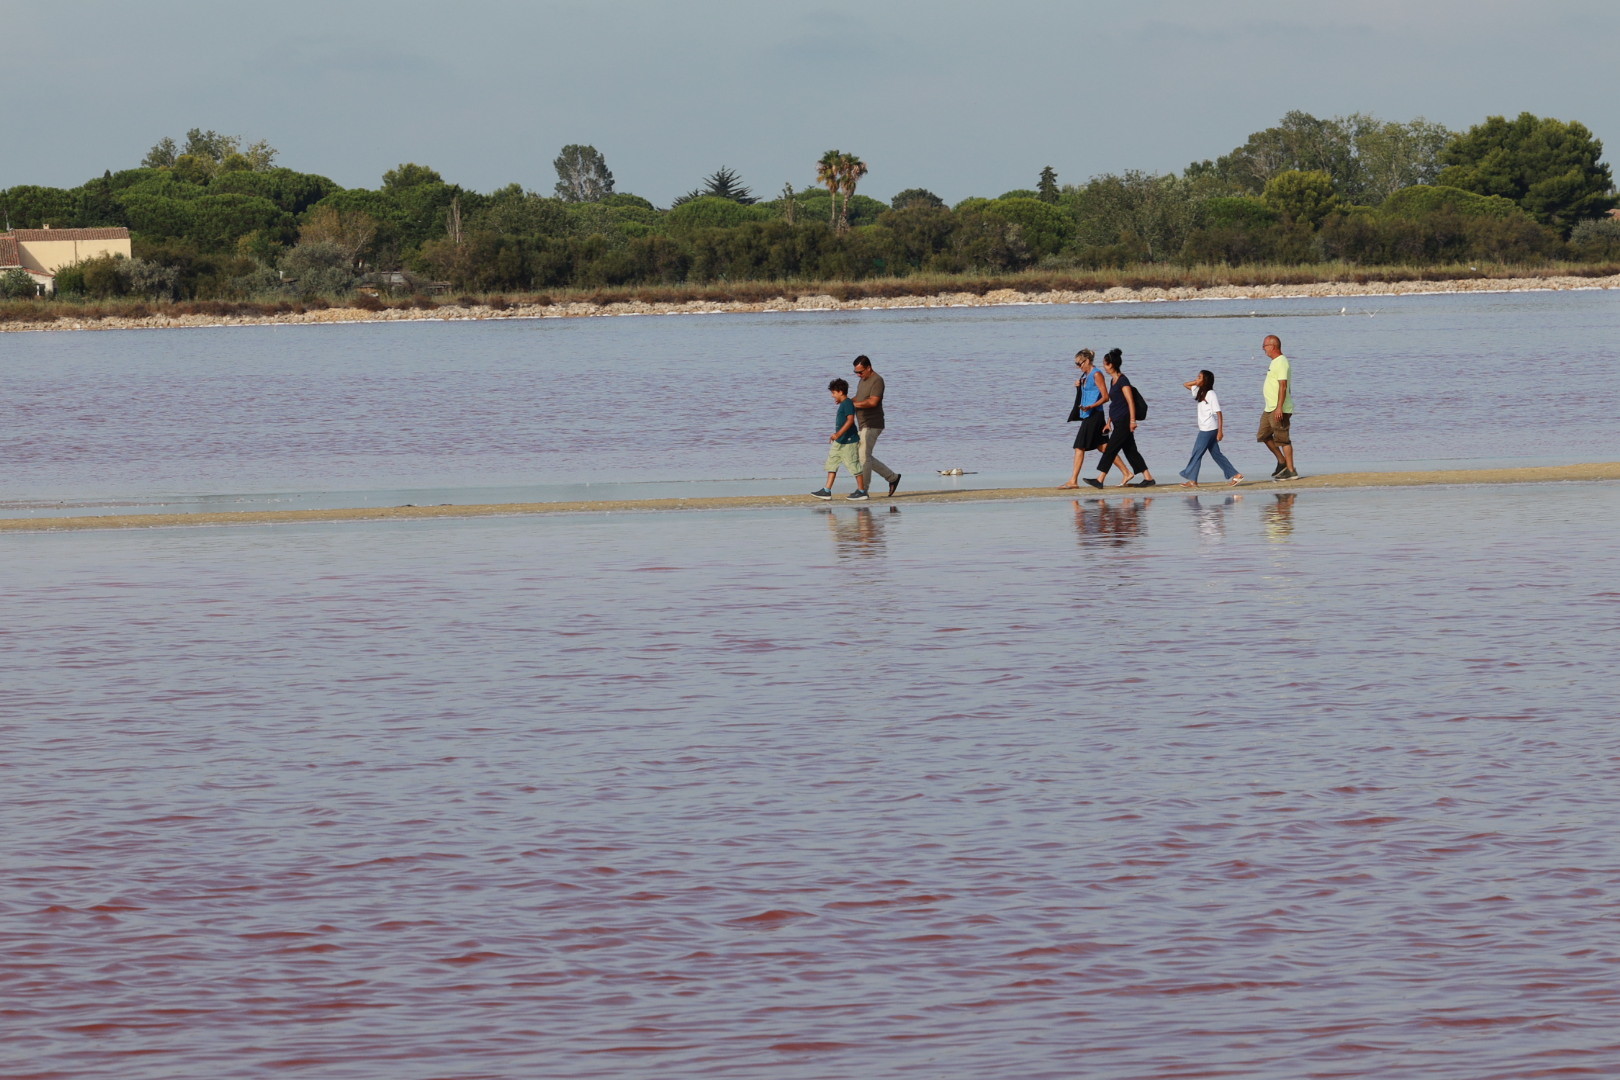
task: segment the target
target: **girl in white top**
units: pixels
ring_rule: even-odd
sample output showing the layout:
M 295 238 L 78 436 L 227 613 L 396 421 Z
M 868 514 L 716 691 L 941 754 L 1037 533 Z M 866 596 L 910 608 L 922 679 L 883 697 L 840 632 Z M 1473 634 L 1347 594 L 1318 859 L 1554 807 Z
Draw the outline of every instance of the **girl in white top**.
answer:
M 1218 399 L 1213 391 L 1214 375 L 1210 370 L 1201 370 L 1197 378 L 1184 384 L 1194 395 L 1197 407 L 1198 432 L 1189 462 L 1180 474 L 1186 482 L 1180 486 L 1188 488 L 1196 488 L 1202 458 L 1208 452 L 1232 486 L 1239 484 L 1244 479 L 1221 451 L 1219 443 L 1224 436 L 1223 416 Z

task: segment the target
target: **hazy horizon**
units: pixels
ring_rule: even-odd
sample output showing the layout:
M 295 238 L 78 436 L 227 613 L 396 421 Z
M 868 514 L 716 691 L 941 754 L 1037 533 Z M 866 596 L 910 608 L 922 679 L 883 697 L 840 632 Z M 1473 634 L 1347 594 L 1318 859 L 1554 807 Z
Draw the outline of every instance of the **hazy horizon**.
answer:
M 1529 9 L 1500 0 L 1437 0 L 1424 6 L 1372 0 L 1352 9 L 1160 0 L 1121 10 L 1099 4 L 1025 0 L 988 9 L 954 0 L 864 6 L 839 0 L 785 12 L 718 0 L 675 5 L 633 0 L 606 11 L 573 3 L 518 4 L 473 0 L 452 10 L 415 0 L 337 5 L 291 0 L 272 10 L 160 0 L 139 7 L 69 0 L 45 8 L 0 0 L 12 44 L 6 158 L 0 185 L 76 186 L 104 171 L 135 167 L 153 143 L 197 127 L 271 142 L 282 166 L 325 175 L 346 187 L 376 187 L 384 170 L 406 161 L 435 168 L 449 181 L 483 192 L 514 182 L 547 194 L 556 180 L 551 161 L 565 143 L 591 143 L 604 154 L 618 188 L 665 205 L 722 165 L 734 169 L 761 199 L 814 182 L 814 161 L 829 147 L 860 154 L 871 169 L 860 191 L 884 199 L 907 187 L 926 186 L 949 201 L 1032 186 L 1046 164 L 1066 183 L 1133 168 L 1163 173 L 1225 153 L 1293 108 L 1325 117 L 1361 111 L 1399 122 L 1422 116 L 1460 130 L 1493 115 L 1527 112 L 1585 123 L 1599 139 L 1620 134 L 1609 51 L 1620 35 L 1620 5 L 1564 0 Z

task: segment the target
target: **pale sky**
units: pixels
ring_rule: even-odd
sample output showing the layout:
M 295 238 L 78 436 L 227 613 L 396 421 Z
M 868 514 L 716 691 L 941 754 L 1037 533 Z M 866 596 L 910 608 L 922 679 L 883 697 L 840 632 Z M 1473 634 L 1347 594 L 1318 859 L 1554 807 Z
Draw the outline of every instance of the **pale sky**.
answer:
M 1606 145 L 1605 162 L 1620 156 L 1620 4 L 1610 0 L 1358 0 L 1354 3 L 1260 0 L 1001 0 L 997 3 L 817 0 L 778 4 L 726 0 L 533 0 L 279 0 L 0 0 L 5 51 L 0 184 L 77 185 L 107 169 L 134 167 L 154 142 L 199 127 L 271 142 L 281 165 L 369 188 L 401 161 L 434 167 L 449 181 L 484 192 L 514 181 L 549 195 L 556 178 L 551 162 L 564 143 L 591 143 L 604 154 L 618 187 L 664 205 L 724 164 L 763 197 L 814 182 L 814 161 L 832 147 L 860 155 L 871 169 L 860 191 L 885 200 L 904 187 L 925 186 L 949 201 L 1034 185 L 1041 166 L 1054 165 L 1063 183 L 1121 170 L 1178 171 L 1191 161 L 1221 155 L 1296 107 L 1323 117 L 1361 111 L 1402 122 L 1420 115 L 1456 128 L 1523 111 L 1585 123 Z

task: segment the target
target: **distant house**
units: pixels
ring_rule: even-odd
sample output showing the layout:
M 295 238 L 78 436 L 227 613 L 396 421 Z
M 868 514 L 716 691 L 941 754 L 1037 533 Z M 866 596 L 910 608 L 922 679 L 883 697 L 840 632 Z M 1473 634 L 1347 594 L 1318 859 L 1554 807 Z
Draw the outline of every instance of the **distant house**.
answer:
M 63 267 L 104 255 L 132 257 L 132 250 L 129 230 L 123 227 L 55 229 L 48 226 L 40 229 L 18 229 L 0 234 L 0 273 L 17 267 L 28 273 L 45 292 L 53 291 L 56 271 Z

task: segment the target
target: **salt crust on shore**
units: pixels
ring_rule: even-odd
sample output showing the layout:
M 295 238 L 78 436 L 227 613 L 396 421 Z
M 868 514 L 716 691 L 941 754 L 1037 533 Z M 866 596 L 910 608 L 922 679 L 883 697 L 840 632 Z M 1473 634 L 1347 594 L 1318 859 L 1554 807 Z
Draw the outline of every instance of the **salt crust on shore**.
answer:
M 1620 289 L 1620 275 L 1601 278 L 1572 277 L 1479 279 L 1366 283 L 1333 282 L 1298 285 L 1230 286 L 1127 289 L 1120 286 L 1103 291 L 1055 291 L 1027 293 L 1012 289 L 993 290 L 983 295 L 964 293 L 841 300 L 825 294 L 757 301 L 693 301 L 682 303 L 623 302 L 604 305 L 580 302 L 545 306 L 515 304 L 507 308 L 445 306 L 435 310 L 391 309 L 375 312 L 354 308 L 331 308 L 294 314 L 227 316 L 158 314 L 138 319 L 111 317 L 98 320 L 0 323 L 3 331 L 154 329 L 254 325 L 302 325 L 361 322 L 450 321 L 569 317 L 976 307 L 1024 304 L 1068 304 L 1202 300 L 1359 297 L 1364 296 Z
M 0 519 L 0 533 L 235 525 L 297 524 L 587 513 L 643 513 L 659 511 L 730 510 L 793 507 L 823 509 L 829 505 L 803 494 L 601 501 L 378 507 L 339 509 L 208 512 Z M 1441 485 L 1489 485 L 1620 480 L 1620 461 L 1563 466 L 1496 469 L 1331 474 L 1282 482 L 1249 481 L 1234 488 L 1225 484 L 1204 484 L 1196 490 L 1202 494 L 1298 492 L 1304 490 L 1411 487 Z M 1041 498 L 1170 497 L 1193 493 L 1169 482 L 1151 489 L 1111 487 L 1099 492 L 1093 489 L 1061 490 L 1054 487 L 913 491 L 873 499 L 862 507 L 998 501 Z

